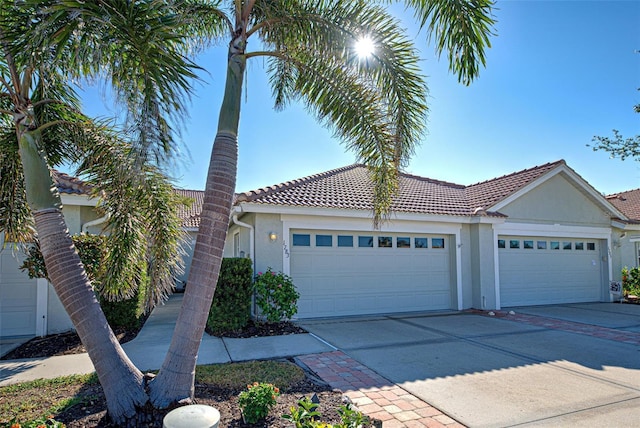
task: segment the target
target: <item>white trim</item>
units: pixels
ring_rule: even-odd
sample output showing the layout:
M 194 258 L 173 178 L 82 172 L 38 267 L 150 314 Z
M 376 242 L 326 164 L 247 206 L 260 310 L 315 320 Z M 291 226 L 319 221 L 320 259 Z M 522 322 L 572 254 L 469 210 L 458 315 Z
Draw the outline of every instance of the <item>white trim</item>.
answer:
M 87 206 L 96 207 L 99 202 L 99 198 L 92 198 L 85 195 L 71 194 L 61 193 L 61 200 L 63 205 Z
M 613 227 L 624 230 L 628 230 L 639 231 L 640 229 L 640 224 L 636 223 L 626 223 L 613 219 L 611 222 L 612 227 Z
M 455 253 L 456 273 L 456 281 L 457 303 L 457 310 L 459 311 L 463 310 L 462 270 L 462 244 L 461 235 L 462 227 L 459 227 L 455 234 L 455 241 L 456 249 Z
M 554 236 L 572 238 L 588 238 L 611 239 L 611 229 L 607 227 L 569 226 L 571 225 L 552 224 L 554 225 L 544 224 L 516 223 L 506 223 L 498 225 L 494 225 L 494 229 L 501 235 L 545 236 Z
M 246 212 L 272 214 L 279 214 L 283 216 L 309 216 L 336 217 L 360 219 L 365 219 L 372 225 L 372 211 L 366 210 L 357 210 L 311 207 L 302 207 L 279 205 L 256 204 L 245 202 L 236 205 L 236 209 L 242 212 Z M 440 215 L 420 213 L 392 212 L 390 218 L 384 222 L 387 225 L 399 221 L 408 221 L 425 222 L 466 224 L 477 223 L 504 223 L 505 217 L 474 216 L 452 215 Z
M 493 231 L 493 237 L 494 259 L 494 273 L 495 281 L 494 285 L 495 295 L 495 305 L 497 310 L 501 310 L 501 297 L 500 276 L 499 272 L 500 270 L 499 251 L 497 243 L 498 238 L 499 234 L 497 229 L 494 226 Z M 481 302 L 482 309 L 484 309 L 484 302 Z
M 36 283 L 36 322 L 35 335 L 39 337 L 46 336 L 48 331 L 48 298 L 49 282 L 43 278 L 37 278 Z
M 565 164 L 560 165 L 522 188 L 489 208 L 490 211 L 498 211 L 530 191 L 541 185 L 550 179 L 561 173 L 565 173 L 571 180 L 596 202 L 609 214 L 623 219 L 627 219 L 627 217 L 608 201 L 581 177 Z
M 283 264 L 282 268 L 284 274 L 289 275 L 291 274 L 290 249 L 288 246 L 288 243 L 291 242 L 290 235 L 290 228 L 289 223 L 284 219 L 280 219 L 283 221 L 283 227 L 282 240 L 283 244 L 282 247 L 283 254 L 282 255 Z

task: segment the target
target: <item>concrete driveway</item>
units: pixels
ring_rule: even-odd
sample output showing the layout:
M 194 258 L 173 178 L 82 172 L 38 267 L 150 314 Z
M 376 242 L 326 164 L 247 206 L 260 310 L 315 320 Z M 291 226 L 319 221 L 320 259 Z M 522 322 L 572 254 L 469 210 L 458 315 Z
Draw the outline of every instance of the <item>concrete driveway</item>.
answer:
M 463 424 L 473 427 L 498 426 L 637 426 L 640 406 L 640 306 L 616 304 L 574 304 L 557 306 L 514 308 L 515 316 L 502 311 L 495 317 L 470 313 L 447 315 L 394 316 L 363 319 L 359 318 L 309 321 L 302 323 L 303 327 L 421 399 L 431 404 Z

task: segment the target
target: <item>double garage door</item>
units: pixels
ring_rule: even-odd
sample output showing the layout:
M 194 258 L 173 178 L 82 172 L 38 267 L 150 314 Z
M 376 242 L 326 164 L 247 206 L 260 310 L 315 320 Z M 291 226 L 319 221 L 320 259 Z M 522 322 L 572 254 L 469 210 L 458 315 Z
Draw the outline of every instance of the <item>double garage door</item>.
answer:
M 500 236 L 497 242 L 499 257 L 500 293 L 501 307 L 602 301 L 603 290 L 602 259 L 600 243 L 597 239 L 587 239 L 551 237 Z
M 22 263 L 23 257 L 12 254 L 11 249 L 7 247 L 0 254 L 0 337 L 23 336 L 35 336 L 36 325 L 37 281 L 28 278 L 27 274 L 21 271 L 19 267 Z
M 291 248 L 290 273 L 301 296 L 298 305 L 298 317 L 303 318 L 390 313 L 450 309 L 453 303 L 450 243 L 447 235 L 373 233 L 333 231 L 291 230 Z

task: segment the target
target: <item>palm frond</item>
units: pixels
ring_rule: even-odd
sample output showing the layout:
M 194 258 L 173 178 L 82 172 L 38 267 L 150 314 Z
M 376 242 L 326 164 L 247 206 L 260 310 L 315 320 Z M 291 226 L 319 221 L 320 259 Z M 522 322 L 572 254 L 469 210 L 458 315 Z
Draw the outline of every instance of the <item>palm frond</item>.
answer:
M 429 39 L 434 41 L 438 57 L 446 50 L 450 71 L 457 75 L 458 80 L 466 85 L 468 85 L 479 76 L 480 66 L 486 66 L 486 59 L 485 50 L 491 47 L 490 37 L 495 34 L 494 28 L 496 21 L 493 16 L 492 11 L 494 0 L 406 0 L 405 3 L 414 8 L 416 17 L 423 27 L 427 27 Z
M 412 44 L 406 37 L 398 22 L 383 9 L 364 1 L 334 1 L 319 2 L 305 1 L 295 2 L 295 7 L 284 1 L 260 2 L 263 21 L 256 25 L 256 32 L 271 51 L 258 53 L 270 56 L 268 70 L 277 108 L 282 108 L 290 101 L 300 99 L 356 154 L 359 160 L 369 166 L 374 187 L 374 220 L 376 224 L 388 216 L 393 196 L 397 189 L 397 171 L 406 165 L 425 131 L 427 108 L 426 101 L 427 87 L 418 65 L 418 57 Z M 366 64 L 358 57 L 354 48 L 358 39 L 366 35 L 376 43 L 376 53 Z

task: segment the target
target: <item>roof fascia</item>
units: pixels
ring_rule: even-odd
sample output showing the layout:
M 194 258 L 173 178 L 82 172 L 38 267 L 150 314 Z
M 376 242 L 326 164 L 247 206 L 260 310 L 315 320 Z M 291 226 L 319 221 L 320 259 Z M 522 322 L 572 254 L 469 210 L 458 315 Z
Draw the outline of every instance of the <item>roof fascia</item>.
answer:
M 636 223 L 627 223 L 623 222 L 613 219 L 611 222 L 612 227 L 619 229 L 633 231 L 640 231 L 640 224 Z
M 75 194 L 67 194 L 63 193 L 59 196 L 61 196 L 61 200 L 63 205 L 87 206 L 96 207 L 99 203 L 98 198 L 93 198 L 85 195 Z
M 530 191 L 536 188 L 557 175 L 561 173 L 565 173 L 571 181 L 579 187 L 606 211 L 611 214 L 626 221 L 628 218 L 614 206 L 606 200 L 606 198 L 595 190 L 592 186 L 565 164 L 561 164 L 554 169 L 548 172 L 512 194 L 489 208 L 490 211 L 498 211 Z
M 287 215 L 301 215 L 330 217 L 365 218 L 372 221 L 373 219 L 371 211 L 363 210 L 353 210 L 311 207 L 304 207 L 277 205 L 258 204 L 247 202 L 241 202 L 233 208 L 239 213 L 249 213 L 247 212 Z M 505 217 L 440 215 L 402 212 L 393 212 L 388 221 L 393 221 L 397 220 L 404 221 L 437 222 L 464 224 L 475 224 L 479 223 L 496 224 L 504 223 Z

